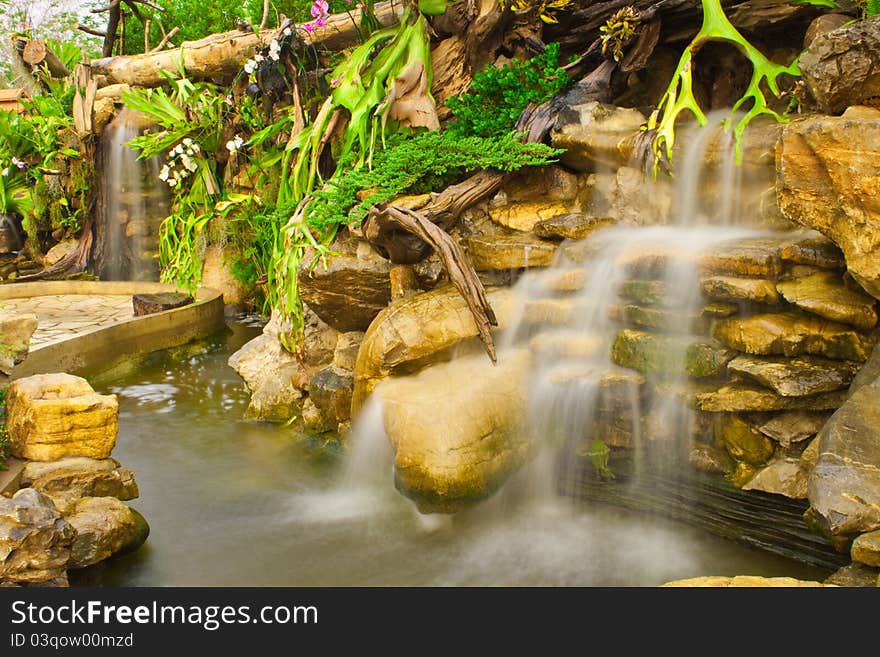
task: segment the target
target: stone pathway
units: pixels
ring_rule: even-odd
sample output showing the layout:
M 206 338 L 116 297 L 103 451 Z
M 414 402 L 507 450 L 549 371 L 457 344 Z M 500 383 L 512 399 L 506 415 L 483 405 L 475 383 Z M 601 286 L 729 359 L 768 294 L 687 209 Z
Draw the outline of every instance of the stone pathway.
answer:
M 66 340 L 134 317 L 131 295 L 93 295 L 72 294 L 68 295 L 52 295 L 0 300 L 0 310 L 10 312 L 33 313 L 37 315 L 38 325 L 29 345 L 31 349 Z

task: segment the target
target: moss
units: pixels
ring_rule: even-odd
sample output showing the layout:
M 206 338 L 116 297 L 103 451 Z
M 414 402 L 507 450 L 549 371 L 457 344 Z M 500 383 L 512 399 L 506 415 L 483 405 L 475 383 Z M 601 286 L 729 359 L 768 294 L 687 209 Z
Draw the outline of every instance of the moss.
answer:
M 671 376 L 686 374 L 696 378 L 718 376 L 732 356 L 729 352 L 707 343 L 696 343 L 686 338 L 656 335 L 648 332 L 625 329 L 617 334 L 611 349 L 611 359 L 618 365 L 642 372 Z

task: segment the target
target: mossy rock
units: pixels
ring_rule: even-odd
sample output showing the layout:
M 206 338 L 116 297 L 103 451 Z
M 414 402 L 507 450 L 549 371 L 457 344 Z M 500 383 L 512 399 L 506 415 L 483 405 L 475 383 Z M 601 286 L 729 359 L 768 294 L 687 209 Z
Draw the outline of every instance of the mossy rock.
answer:
M 625 329 L 618 332 L 611 349 L 611 358 L 614 363 L 643 373 L 658 374 L 662 376 L 675 376 L 685 374 L 697 378 L 717 376 L 723 371 L 724 367 L 734 354 L 711 344 L 702 342 L 695 342 L 691 339 L 673 336 L 663 336 L 643 331 Z

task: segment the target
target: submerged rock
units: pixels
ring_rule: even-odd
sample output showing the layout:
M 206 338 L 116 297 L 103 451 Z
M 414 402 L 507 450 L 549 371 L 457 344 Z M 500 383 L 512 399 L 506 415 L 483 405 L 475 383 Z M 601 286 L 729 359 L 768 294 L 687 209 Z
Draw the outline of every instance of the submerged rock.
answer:
M 66 578 L 66 571 L 72 544 L 76 534 L 74 528 L 63 518 L 49 498 L 34 489 L 27 488 L 19 491 L 10 499 L 0 497 L 0 585 L 41 584 Z
M 880 178 L 877 173 L 880 168 L 880 118 L 859 118 L 846 114 L 841 117 L 817 116 L 795 121 L 785 126 L 777 153 L 777 186 L 780 210 L 791 220 L 816 230 L 834 241 L 844 253 L 848 270 L 866 291 L 876 297 L 880 296 Z
M 880 407 L 877 403 L 877 390 L 870 386 L 864 386 L 855 392 L 831 417 L 819 434 L 819 458 L 809 480 L 809 498 L 814 515 L 829 533 L 836 535 L 853 535 L 880 529 L 880 426 Z
M 771 389 L 784 397 L 797 397 L 838 390 L 845 388 L 851 383 L 861 364 L 851 361 L 838 361 L 816 357 L 802 356 L 790 358 L 780 358 L 745 356 L 738 356 L 728 363 L 729 371 L 744 375 Z
M 775 313 L 766 313 L 720 320 L 714 326 L 712 332 L 713 337 L 729 347 L 749 354 L 794 356 L 807 355 L 823 356 L 827 358 L 865 362 L 873 346 L 873 339 L 859 333 L 848 326 L 795 311 Z
M 97 459 L 108 458 L 115 444 L 118 430 L 118 403 L 116 395 L 98 395 L 85 378 L 63 373 L 53 373 L 30 376 L 13 381 L 7 388 L 6 421 L 11 453 L 17 457 L 39 461 L 52 461 L 69 456 L 84 456 Z
M 532 442 L 523 430 L 529 355 L 525 350 L 505 353 L 495 367 L 483 356 L 473 356 L 434 366 L 416 376 L 388 380 L 374 391 L 382 404 L 382 419 L 386 433 L 395 450 L 394 463 L 396 486 L 413 500 L 422 512 L 454 512 L 493 493 L 514 470 L 526 461 L 532 451 Z
M 80 568 L 97 563 L 117 554 L 129 552 L 139 547 L 148 539 L 149 527 L 142 515 L 114 497 L 87 497 L 76 502 L 66 519 L 77 532 L 71 548 L 69 567 Z
M 880 98 L 880 29 L 880 19 L 874 17 L 859 21 L 852 21 L 848 24 L 816 36 L 799 58 L 799 68 L 810 92 L 824 113 L 838 114 L 848 107 Z
M 708 298 L 720 301 L 738 302 L 746 301 L 769 304 L 777 304 L 780 300 L 780 296 L 773 281 L 759 278 L 744 278 L 729 276 L 711 276 L 702 278 L 700 282 L 701 289 Z
M 866 294 L 846 287 L 839 276 L 833 272 L 820 272 L 807 277 L 777 283 L 777 289 L 787 301 L 802 309 L 830 320 L 852 325 L 863 331 L 870 331 L 877 323 L 876 300 Z
M 880 531 L 873 531 L 859 536 L 853 541 L 851 549 L 851 556 L 854 561 L 873 567 L 880 567 Z

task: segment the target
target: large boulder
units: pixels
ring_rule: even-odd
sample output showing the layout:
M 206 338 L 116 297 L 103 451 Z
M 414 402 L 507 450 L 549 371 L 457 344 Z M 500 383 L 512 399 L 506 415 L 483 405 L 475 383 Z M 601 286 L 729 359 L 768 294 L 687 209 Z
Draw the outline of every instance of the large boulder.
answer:
M 132 471 L 122 466 L 114 459 L 95 460 L 83 457 L 69 457 L 58 461 L 48 462 L 30 462 L 25 465 L 21 480 L 21 486 L 29 486 L 41 492 L 51 499 L 62 514 L 66 514 L 78 500 L 84 497 L 95 497 L 110 496 L 122 500 L 136 499 L 140 493 Z
M 850 274 L 874 297 L 880 297 L 880 112 L 849 110 L 842 117 L 812 116 L 786 125 L 777 148 L 777 190 L 780 210 L 792 221 L 819 231 L 834 241 L 843 251 Z
M 873 385 L 866 385 L 857 390 L 831 417 L 819 434 L 819 457 L 809 480 L 808 495 L 813 515 L 828 532 L 834 535 L 849 536 L 880 529 L 880 407 L 877 403 L 878 388 Z
M 395 451 L 394 464 L 397 487 L 424 512 L 454 512 L 493 493 L 515 469 L 526 461 L 532 450 L 532 443 L 524 430 L 528 370 L 530 358 L 527 350 L 501 353 L 498 365 L 493 365 L 481 354 L 430 367 L 416 376 L 387 380 L 374 393 L 381 402 L 384 428 Z
M 0 342 L 2 346 L 0 350 L 0 370 L 3 374 L 10 375 L 15 365 L 22 361 L 28 353 L 31 338 L 38 325 L 38 321 L 36 315 L 32 313 L 20 313 L 0 312 Z
M 464 300 L 454 287 L 447 285 L 428 292 L 395 301 L 378 315 L 365 334 L 357 356 L 352 404 L 352 418 L 356 415 L 378 382 L 393 374 L 412 373 L 431 363 L 450 358 L 451 349 L 478 336 L 477 326 Z M 516 311 L 516 293 L 508 287 L 487 290 L 487 298 L 495 313 L 499 330 L 508 325 Z
M 0 585 L 39 584 L 66 581 L 66 570 L 76 532 L 72 526 L 63 518 L 50 499 L 34 489 L 27 488 L 19 491 L 10 499 L 0 497 Z
M 567 108 L 560 115 L 556 126 L 551 132 L 551 143 L 554 148 L 561 148 L 565 151 L 561 157 L 562 163 L 577 171 L 589 172 L 608 167 L 615 169 L 630 163 L 646 117 L 636 109 L 617 107 L 593 101 Z
M 70 456 L 83 456 L 96 459 L 108 459 L 115 444 L 118 430 L 118 403 L 116 395 L 98 395 L 84 378 L 64 373 L 34 375 L 16 380 L 7 387 L 6 425 L 12 454 L 17 457 L 38 461 L 51 461 Z
M 302 300 L 328 325 L 341 332 L 364 331 L 380 311 L 387 306 L 391 298 L 391 291 L 389 275 L 392 265 L 372 249 L 367 242 L 346 238 L 338 238 L 330 247 L 334 253 L 324 261 L 313 264 L 313 254 L 308 254 L 304 257 L 298 273 L 299 291 Z
M 838 114 L 850 106 L 871 102 L 877 102 L 880 97 L 880 17 L 873 17 L 860 21 L 854 21 L 837 28 L 818 35 L 810 41 L 809 46 L 799 57 L 799 68 L 809 90 L 823 112 L 830 114 Z
M 66 519 L 76 531 L 76 537 L 71 546 L 69 568 L 80 568 L 97 563 L 117 554 L 127 553 L 138 548 L 148 539 L 149 527 L 142 515 L 114 497 L 87 497 L 76 502 Z

